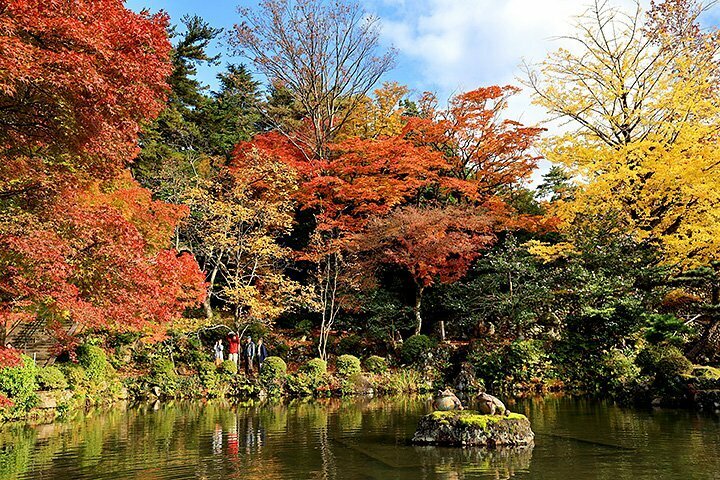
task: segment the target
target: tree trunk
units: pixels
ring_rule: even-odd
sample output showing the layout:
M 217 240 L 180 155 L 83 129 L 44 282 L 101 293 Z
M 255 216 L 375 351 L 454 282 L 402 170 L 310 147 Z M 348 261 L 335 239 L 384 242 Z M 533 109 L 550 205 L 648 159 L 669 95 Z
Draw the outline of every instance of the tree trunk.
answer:
M 213 317 L 213 313 L 211 303 L 211 299 L 214 287 L 214 284 L 219 267 L 217 263 L 212 271 L 210 276 L 206 299 L 204 300 L 203 305 L 205 311 L 206 317 L 209 321 Z
M 208 320 L 212 319 L 213 315 L 213 313 L 210 301 L 210 295 L 209 292 L 206 298 L 203 303 L 203 307 L 205 312 L 206 317 Z
M 419 335 L 421 331 L 422 326 L 421 309 L 422 298 L 424 287 L 418 285 L 416 289 L 416 293 L 414 310 L 416 322 L 415 335 Z
M 333 326 L 339 307 L 336 302 L 340 263 L 340 259 L 337 253 L 331 253 L 325 260 L 324 265 L 320 267 L 320 271 L 319 275 L 322 311 L 322 319 L 318 349 L 319 354 L 321 359 L 327 361 L 327 353 L 326 349 L 329 335 Z
M 441 340 L 443 343 L 446 339 L 445 327 L 445 323 L 444 320 L 441 320 L 440 323 L 440 332 Z

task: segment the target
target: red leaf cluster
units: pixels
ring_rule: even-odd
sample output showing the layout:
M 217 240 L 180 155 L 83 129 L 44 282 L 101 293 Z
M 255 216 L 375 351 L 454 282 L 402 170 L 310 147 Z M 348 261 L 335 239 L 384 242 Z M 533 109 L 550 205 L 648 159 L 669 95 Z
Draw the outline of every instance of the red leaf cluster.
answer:
M 416 201 L 421 191 L 439 183 L 441 171 L 447 166 L 444 157 L 426 147 L 415 145 L 401 136 L 381 139 L 364 139 L 354 138 L 333 146 L 334 156 L 318 165 L 314 175 L 303 181 L 297 197 L 303 207 L 318 212 L 319 228 L 323 230 L 338 230 L 342 232 L 355 233 L 361 231 L 371 218 L 388 215 L 393 209 Z
M 167 248 L 178 221 L 188 213 L 185 208 L 156 201 L 123 170 L 138 152 L 137 137 L 141 124 L 156 117 L 164 105 L 171 65 L 166 15 L 137 14 L 126 8 L 121 0 L 10 0 L 0 3 L 0 108 L 0 154 L 4 158 L 0 168 L 0 321 L 6 325 L 39 317 L 56 326 L 73 322 L 116 330 L 141 330 L 153 333 L 205 297 L 204 277 L 195 260 Z
M 140 122 L 157 115 L 163 107 L 167 89 L 166 78 L 171 73 L 170 54 L 171 47 L 165 32 L 169 20 L 165 14 L 152 15 L 135 13 L 125 7 L 122 0 L 6 0 L 0 8 L 0 106 L 0 122 L 4 127 L 0 136 L 0 147 L 5 153 L 17 158 L 19 154 L 26 156 L 21 162 L 41 162 L 38 153 L 42 153 L 42 162 L 54 168 L 68 168 L 68 164 L 107 178 L 112 176 L 137 154 L 137 138 Z M 61 162 L 58 156 L 68 155 Z
M 20 352 L 13 348 L 7 348 L 4 346 L 0 346 L 0 368 L 17 366 L 21 363 L 21 359 Z M 2 398 L 0 395 L 0 407 L 2 407 Z
M 387 217 L 377 219 L 370 224 L 367 230 L 359 239 L 359 249 L 371 255 L 373 264 L 383 263 L 392 264 L 402 268 L 408 272 L 419 287 L 428 287 L 438 280 L 442 283 L 451 283 L 463 277 L 473 260 L 479 257 L 481 251 L 492 244 L 495 240 L 494 234 L 496 218 L 481 211 L 457 207 L 421 209 L 414 207 L 405 207 L 394 212 Z
M 14 404 L 11 400 L 4 396 L 5 395 L 0 394 L 0 408 L 5 408 L 13 406 Z
M 173 320 L 188 306 L 196 304 L 204 298 L 204 276 L 192 257 L 186 254 L 178 255 L 173 250 L 159 249 L 148 241 L 137 226 L 124 217 L 135 219 L 134 209 L 143 210 L 141 228 L 164 224 L 168 218 L 156 220 L 152 213 L 154 202 L 124 204 L 124 210 L 94 198 L 92 202 L 87 202 L 88 192 L 79 193 L 67 192 L 43 218 L 34 217 L 0 234 L 0 310 L 31 312 L 49 318 L 69 318 L 92 327 L 138 330 Z M 107 195 L 111 198 L 125 195 L 120 190 Z

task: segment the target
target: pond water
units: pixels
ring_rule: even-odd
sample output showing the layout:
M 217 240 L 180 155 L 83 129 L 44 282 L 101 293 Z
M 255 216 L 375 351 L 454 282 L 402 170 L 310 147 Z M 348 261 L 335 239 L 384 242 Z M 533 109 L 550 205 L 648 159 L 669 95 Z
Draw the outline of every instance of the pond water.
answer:
M 141 479 L 145 480 L 296 479 L 526 479 L 720 479 L 720 421 L 715 417 L 687 411 L 671 410 L 645 411 L 622 409 L 608 403 L 559 397 L 518 401 L 511 409 L 528 415 L 537 436 L 533 450 L 494 450 L 415 447 L 408 444 L 420 416 L 430 411 L 429 399 L 364 399 L 279 403 L 176 402 L 88 412 L 62 422 L 40 426 L 11 425 L 0 428 L 0 479 L 66 480 Z

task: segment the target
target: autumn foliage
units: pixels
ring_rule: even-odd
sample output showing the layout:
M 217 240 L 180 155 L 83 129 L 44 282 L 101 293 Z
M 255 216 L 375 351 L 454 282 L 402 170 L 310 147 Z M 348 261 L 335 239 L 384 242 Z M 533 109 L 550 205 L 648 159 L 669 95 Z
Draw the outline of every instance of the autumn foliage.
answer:
M 25 156 L 25 168 L 46 165 L 59 169 L 70 166 L 105 176 L 117 173 L 137 152 L 137 137 L 140 122 L 157 115 L 162 108 L 167 87 L 165 80 L 170 71 L 169 57 L 170 45 L 166 37 L 167 16 L 138 14 L 126 9 L 121 0 L 86 0 L 69 2 L 34 0 L 8 0 L 0 8 L 0 103 L 0 122 L 4 127 L 0 133 L 0 143 L 4 156 Z M 6 163 L 2 172 L 12 172 Z M 2 184 L 2 191 L 7 194 L 6 186 Z
M 395 51 L 382 47 L 378 20 L 353 0 L 264 0 L 254 9 L 239 9 L 241 18 L 229 38 L 198 16 L 186 16 L 173 28 L 165 14 L 133 13 L 119 0 L 5 0 L 0 5 L 0 368 L 21 361 L 22 333 L 43 326 L 69 355 L 83 341 L 72 326 L 94 334 L 132 332 L 149 342 L 198 327 L 212 336 L 227 327 L 239 332 L 281 325 L 316 337 L 317 354 L 326 361 L 343 329 L 364 335 L 362 349 L 397 347 L 398 337 L 439 327 L 440 337 L 468 338 L 483 333 L 482 354 L 493 355 L 494 345 L 538 340 L 549 347 L 562 343 L 561 368 L 586 357 L 595 365 L 609 365 L 607 354 L 639 357 L 646 341 L 681 325 L 666 340 L 697 343 L 687 354 L 699 360 L 702 349 L 720 359 L 720 256 L 720 135 L 720 31 L 699 21 L 707 5 L 695 0 L 660 0 L 627 11 L 597 0 L 578 18 L 573 47 L 556 50 L 537 66 L 526 66 L 526 85 L 551 117 L 566 121 L 564 128 L 540 141 L 545 129 L 508 118 L 508 105 L 520 90 L 511 85 L 487 85 L 444 99 L 381 79 L 394 63 Z M 245 65 L 228 65 L 213 92 L 199 81 L 198 67 L 221 63 L 210 51 L 223 38 L 254 66 L 262 81 Z M 535 191 L 530 186 L 541 158 L 554 164 Z
M 153 200 L 150 194 L 122 171 L 138 152 L 137 137 L 141 123 L 156 116 L 163 106 L 170 71 L 166 16 L 132 13 L 118 0 L 59 2 L 11 0 L 0 7 L 0 144 L 3 159 L 0 173 L 0 323 L 4 326 L 40 318 L 49 324 L 74 322 L 112 330 L 154 331 L 181 314 L 185 307 L 196 304 L 204 297 L 203 276 L 193 258 L 171 250 L 169 242 L 177 223 L 188 210 Z M 5 351 L 0 362 L 7 364 L 12 355 Z
M 541 223 L 538 219 L 520 215 L 506 202 L 505 194 L 528 178 L 539 160 L 530 150 L 543 129 L 526 127 L 502 116 L 508 97 L 519 90 L 512 87 L 482 88 L 453 97 L 447 110 L 439 110 L 431 95 L 424 96 L 423 117 L 403 117 L 401 109 L 394 105 L 406 90 L 391 83 L 376 92 L 376 104 L 369 100 L 349 125 L 344 139 L 328 146 L 329 155 L 323 157 L 311 156 L 292 141 L 276 132 L 260 135 L 237 150 L 238 157 L 253 148 L 290 166 L 298 172 L 298 186 L 295 198 L 302 210 L 312 213 L 315 223 L 313 240 L 299 257 L 319 264 L 321 282 L 334 284 L 319 287 L 321 291 L 337 293 L 341 279 L 352 275 L 326 271 L 327 266 L 351 268 L 346 261 L 348 253 L 371 257 L 375 263 L 370 272 L 384 263 L 409 272 L 416 286 L 418 329 L 422 290 L 436 282 L 453 282 L 464 276 L 471 262 L 493 243 L 497 232 L 508 229 L 535 228 Z M 362 132 L 359 137 L 349 132 Z
M 386 263 L 395 265 L 407 271 L 418 289 L 423 289 L 436 283 L 449 283 L 458 280 L 464 276 L 472 261 L 479 257 L 481 251 L 495 241 L 495 219 L 481 210 L 473 211 L 455 207 L 420 209 L 413 207 L 405 207 L 395 211 L 387 217 L 375 219 L 360 240 L 360 247 L 370 255 L 375 265 Z
M 551 53 L 535 72 L 530 72 L 528 84 L 535 90 L 537 103 L 575 127 L 574 131 L 549 139 L 545 153 L 548 159 L 564 166 L 579 180 L 573 198 L 557 202 L 556 213 L 564 222 L 564 229 L 569 236 L 589 222 L 613 224 L 615 235 L 630 234 L 635 240 L 662 250 L 664 264 L 682 269 L 695 267 L 718 259 L 720 214 L 719 163 L 717 144 L 720 66 L 718 59 L 720 30 L 701 28 L 699 17 L 704 9 L 702 3 L 690 0 L 653 1 L 646 17 L 611 9 L 604 3 L 598 3 L 579 20 L 578 34 L 574 39 L 579 48 L 578 52 L 562 49 Z

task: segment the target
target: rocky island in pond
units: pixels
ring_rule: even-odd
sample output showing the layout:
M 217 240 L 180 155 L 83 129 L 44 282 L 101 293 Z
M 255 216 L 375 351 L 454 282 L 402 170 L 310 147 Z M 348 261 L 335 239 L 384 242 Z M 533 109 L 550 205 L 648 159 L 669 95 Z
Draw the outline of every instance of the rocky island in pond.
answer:
M 482 446 L 486 447 L 509 446 L 528 446 L 534 443 L 534 434 L 531 429 L 529 420 L 523 414 L 511 413 L 505 416 L 497 415 L 487 415 L 471 410 L 451 410 L 449 411 L 436 411 L 425 416 L 421 419 L 411 443 L 423 445 L 464 446 Z

